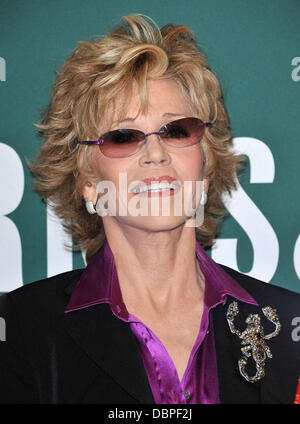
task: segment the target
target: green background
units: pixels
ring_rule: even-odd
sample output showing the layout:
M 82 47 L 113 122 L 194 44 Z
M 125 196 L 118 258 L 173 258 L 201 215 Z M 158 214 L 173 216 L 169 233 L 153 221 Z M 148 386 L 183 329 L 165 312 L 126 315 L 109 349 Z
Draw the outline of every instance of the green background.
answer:
M 23 198 L 17 209 L 8 216 L 18 228 L 22 244 L 23 282 L 27 283 L 47 277 L 46 210 L 32 184 L 32 179 L 25 164 L 25 158 L 33 159 L 42 141 L 37 136 L 33 124 L 38 122 L 40 110 L 49 102 L 50 88 L 55 78 L 55 73 L 74 48 L 77 40 L 89 40 L 96 36 L 100 36 L 120 21 L 122 15 L 141 13 L 151 16 L 160 26 L 170 22 L 189 26 L 196 35 L 209 60 L 211 66 L 221 82 L 235 137 L 252 137 L 261 140 L 271 149 L 275 162 L 275 178 L 273 184 L 249 184 L 249 166 L 242 180 L 243 188 L 268 220 L 276 233 L 280 247 L 278 267 L 271 282 L 300 292 L 300 284 L 293 262 L 294 247 L 300 232 L 299 217 L 300 202 L 299 187 L 300 82 L 292 80 L 291 60 L 300 55 L 300 1 L 294 0 L 185 0 L 155 0 L 149 1 L 93 0 L 1 0 L 0 15 L 0 56 L 6 60 L 6 82 L 0 82 L 0 141 L 12 147 L 22 160 L 25 176 L 25 185 Z M 220 238 L 238 238 L 238 264 L 241 272 L 247 272 L 251 269 L 253 255 L 251 243 L 240 225 L 230 216 L 225 222 Z M 80 254 L 73 254 L 73 268 L 83 267 L 84 263 Z M 0 244 L 5 242 L 0 233 Z

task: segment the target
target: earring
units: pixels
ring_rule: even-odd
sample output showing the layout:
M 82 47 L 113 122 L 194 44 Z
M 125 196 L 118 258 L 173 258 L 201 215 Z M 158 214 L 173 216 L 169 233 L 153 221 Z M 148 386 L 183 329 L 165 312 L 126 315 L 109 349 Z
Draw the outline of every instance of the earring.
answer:
M 200 204 L 204 206 L 206 204 L 207 200 L 207 195 L 205 191 L 202 191 L 201 197 L 200 200 Z
M 89 214 L 93 214 L 97 213 L 95 209 L 94 205 L 92 201 L 88 201 L 85 203 L 86 207 L 86 208 Z

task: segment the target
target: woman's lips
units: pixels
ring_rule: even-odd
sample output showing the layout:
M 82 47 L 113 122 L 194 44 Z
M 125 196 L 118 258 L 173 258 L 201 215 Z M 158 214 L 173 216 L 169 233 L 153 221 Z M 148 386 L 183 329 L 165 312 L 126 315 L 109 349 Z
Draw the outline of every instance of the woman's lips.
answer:
M 181 185 L 175 178 L 167 175 L 162 176 L 155 176 L 149 177 L 144 179 L 134 187 L 131 191 L 134 195 L 145 196 L 151 197 L 152 196 L 173 196 L 175 192 L 176 192 L 180 189 Z
M 153 182 L 160 182 L 165 181 L 169 183 L 170 183 L 177 180 L 175 178 L 168 175 L 165 175 L 161 176 L 152 176 L 144 179 L 141 181 L 147 185 L 152 183 Z

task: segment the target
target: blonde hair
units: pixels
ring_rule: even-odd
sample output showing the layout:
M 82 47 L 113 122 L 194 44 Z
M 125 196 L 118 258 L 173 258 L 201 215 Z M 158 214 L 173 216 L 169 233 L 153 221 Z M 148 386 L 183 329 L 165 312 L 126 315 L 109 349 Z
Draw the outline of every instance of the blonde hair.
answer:
M 88 147 L 76 143 L 80 139 L 97 139 L 103 130 L 108 107 L 115 108 L 115 100 L 120 93 L 124 93 L 124 113 L 131 94 L 133 80 L 137 83 L 141 100 L 141 113 L 147 109 L 146 83 L 148 79 L 165 78 L 175 80 L 189 100 L 196 115 L 206 122 L 213 122 L 212 128 L 207 128 L 202 142 L 205 153 L 205 172 L 209 182 L 208 195 L 203 225 L 196 229 L 196 237 L 203 247 L 211 247 L 226 210 L 222 201 L 222 194 L 235 188 L 236 174 L 242 163 L 241 157 L 233 154 L 230 150 L 232 139 L 229 122 L 219 82 L 211 70 L 205 57 L 201 51 L 191 30 L 187 26 L 169 24 L 159 29 L 151 19 L 141 15 L 124 16 L 122 24 L 108 33 L 105 37 L 88 42 L 81 41 L 63 65 L 52 88 L 51 101 L 38 126 L 39 132 L 45 140 L 33 164 L 28 164 L 36 179 L 35 186 L 44 200 L 53 204 L 56 214 L 62 219 L 65 230 L 72 235 L 75 242 L 74 249 L 80 248 L 86 251 L 87 262 L 106 240 L 101 219 L 98 215 L 88 215 L 81 193 L 84 185 L 94 177 L 90 165 Z

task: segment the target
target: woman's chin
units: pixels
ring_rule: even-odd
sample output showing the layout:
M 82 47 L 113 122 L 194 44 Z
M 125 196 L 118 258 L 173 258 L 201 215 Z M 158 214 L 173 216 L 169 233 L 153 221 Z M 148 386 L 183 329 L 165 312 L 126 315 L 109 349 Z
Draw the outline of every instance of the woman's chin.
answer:
M 157 216 L 137 216 L 115 217 L 118 221 L 119 225 L 123 225 L 128 226 L 134 229 L 142 230 L 146 232 L 151 232 L 170 231 L 185 225 L 186 217 L 178 216 L 164 216 L 161 215 Z

